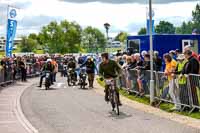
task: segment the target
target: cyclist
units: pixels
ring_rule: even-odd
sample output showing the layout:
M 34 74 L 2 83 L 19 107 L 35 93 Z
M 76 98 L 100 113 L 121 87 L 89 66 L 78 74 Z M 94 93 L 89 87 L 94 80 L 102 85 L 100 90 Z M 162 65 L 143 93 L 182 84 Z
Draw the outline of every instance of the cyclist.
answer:
M 119 64 L 113 60 L 110 60 L 109 57 L 108 53 L 104 53 L 100 56 L 102 57 L 102 62 L 99 67 L 99 74 L 103 76 L 104 79 L 114 79 L 115 81 L 114 80 L 115 84 L 115 87 L 117 87 L 116 84 L 116 80 L 115 80 L 122 72 L 122 70 Z M 108 87 L 110 86 L 106 85 L 105 86 L 105 101 L 108 102 L 109 100 L 109 90 L 108 90 L 109 88 Z M 119 100 L 119 105 L 121 105 L 119 94 L 118 88 L 117 90 L 117 96 Z

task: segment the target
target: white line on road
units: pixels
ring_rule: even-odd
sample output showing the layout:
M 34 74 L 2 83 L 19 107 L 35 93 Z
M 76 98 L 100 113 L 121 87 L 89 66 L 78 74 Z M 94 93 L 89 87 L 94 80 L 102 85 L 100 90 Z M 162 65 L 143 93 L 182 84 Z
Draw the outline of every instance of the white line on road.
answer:
M 64 86 L 64 83 L 56 83 L 56 87 L 60 88 L 63 84 Z

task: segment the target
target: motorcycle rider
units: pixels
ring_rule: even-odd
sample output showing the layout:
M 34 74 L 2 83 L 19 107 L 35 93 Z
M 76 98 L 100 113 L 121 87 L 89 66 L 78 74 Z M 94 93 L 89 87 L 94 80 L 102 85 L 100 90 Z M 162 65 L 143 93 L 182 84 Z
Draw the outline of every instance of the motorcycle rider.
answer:
M 105 80 L 106 79 L 114 79 L 114 81 L 116 77 L 117 79 L 118 75 L 120 75 L 122 73 L 122 69 L 118 63 L 113 60 L 110 60 L 109 57 L 108 53 L 104 53 L 100 56 L 102 57 L 102 62 L 99 67 L 99 74 L 103 76 Z M 109 86 L 107 85 L 105 85 L 105 101 L 108 102 L 109 100 Z M 119 101 L 119 105 L 121 105 L 119 93 L 118 88 L 117 90 L 117 94 Z M 117 87 L 116 84 L 116 80 L 115 83 L 115 87 Z
M 77 81 L 77 73 L 75 71 L 76 67 L 76 63 L 74 59 L 75 58 L 70 58 L 67 66 L 68 71 L 71 67 L 73 73 L 75 77 L 75 81 Z
M 38 87 L 42 87 L 43 78 L 45 77 L 45 71 L 50 71 L 51 75 L 50 74 L 51 78 L 50 77 L 51 81 L 51 84 L 53 84 L 53 81 L 52 74 L 54 70 L 54 67 L 51 62 L 52 60 L 51 59 L 47 59 L 46 63 L 44 64 L 41 71 L 42 71 L 42 74 L 40 79 L 40 83 Z
M 81 67 L 86 66 L 86 71 L 88 76 L 89 88 L 93 88 L 93 84 L 95 76 L 95 72 L 96 66 L 93 60 L 92 61 L 92 57 L 88 57 L 87 61 L 80 66 Z

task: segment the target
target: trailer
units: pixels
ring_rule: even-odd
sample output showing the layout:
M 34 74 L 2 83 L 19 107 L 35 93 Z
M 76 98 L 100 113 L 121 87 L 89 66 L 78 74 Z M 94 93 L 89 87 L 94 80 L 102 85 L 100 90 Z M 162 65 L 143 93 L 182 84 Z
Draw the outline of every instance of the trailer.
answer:
M 181 51 L 183 51 L 184 47 L 190 45 L 193 51 L 198 54 L 200 53 L 200 35 L 153 35 L 153 49 L 154 51 L 158 51 L 161 56 L 166 53 L 167 53 L 171 50 L 175 50 L 178 49 Z M 129 36 L 127 37 L 127 41 L 126 50 L 131 54 L 136 53 L 140 53 L 144 50 L 149 51 L 150 47 L 149 40 L 149 35 L 145 35 L 143 36 Z

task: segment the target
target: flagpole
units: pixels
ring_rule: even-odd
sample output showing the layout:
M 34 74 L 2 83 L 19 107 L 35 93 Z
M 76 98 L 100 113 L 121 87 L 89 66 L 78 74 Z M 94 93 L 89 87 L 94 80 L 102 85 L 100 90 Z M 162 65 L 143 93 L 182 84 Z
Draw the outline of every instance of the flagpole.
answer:
M 153 67 L 153 38 L 152 31 L 153 27 L 152 23 L 153 25 L 152 19 L 153 15 L 152 17 L 152 0 L 149 0 L 149 22 L 150 20 L 149 25 L 150 25 L 149 28 L 150 29 L 149 33 L 150 47 L 150 62 L 151 60 L 150 65 L 150 103 L 153 104 L 154 100 L 154 82 Z

